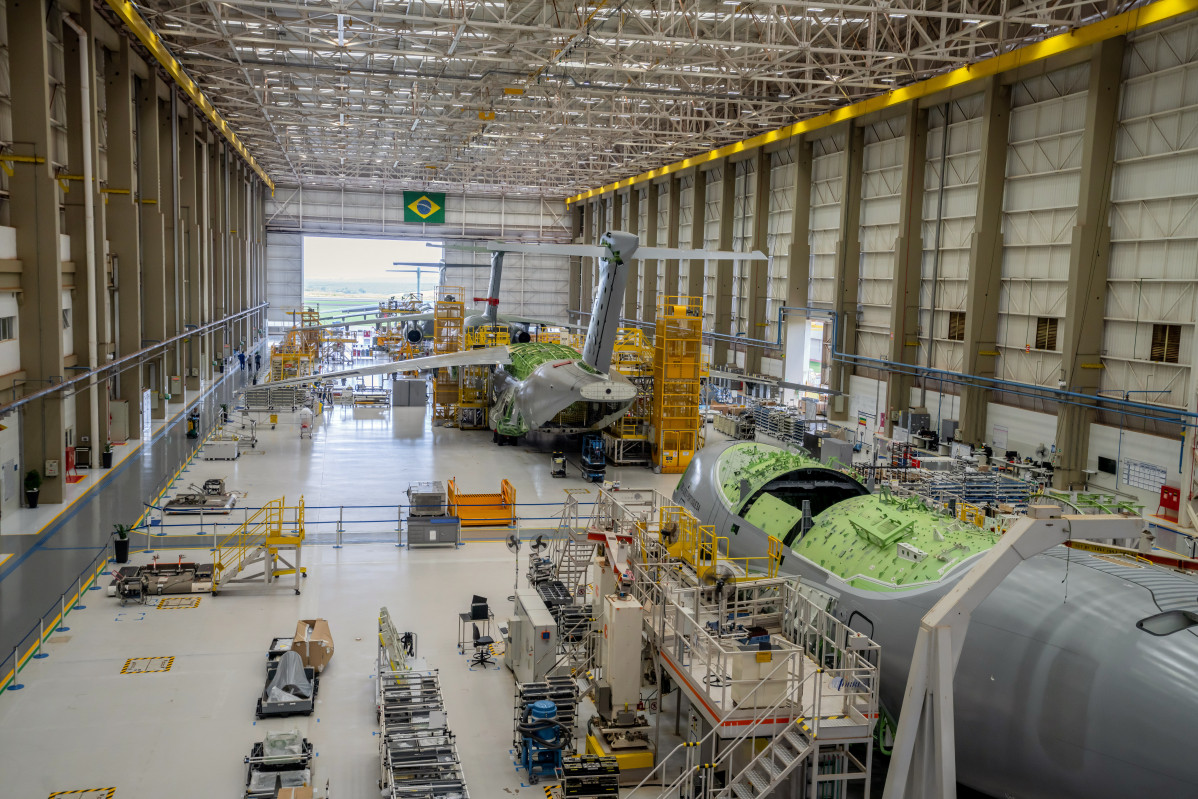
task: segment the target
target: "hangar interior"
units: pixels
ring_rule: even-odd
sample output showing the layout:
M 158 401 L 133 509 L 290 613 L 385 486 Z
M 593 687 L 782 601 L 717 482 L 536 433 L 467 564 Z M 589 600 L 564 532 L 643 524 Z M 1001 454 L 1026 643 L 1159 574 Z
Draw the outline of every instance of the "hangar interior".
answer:
M 1198 299 L 1198 4 L 1192 0 L 722 1 L 244 0 L 2 0 L 0 15 L 0 766 L 6 795 L 122 799 L 160 796 L 724 799 L 1198 796 L 1189 732 L 1198 702 L 1198 390 L 1193 375 Z M 411 274 L 362 297 L 312 288 L 311 238 L 336 237 L 344 251 L 328 267 L 351 282 L 369 268 Z M 360 243 L 429 244 L 437 257 L 367 265 Z

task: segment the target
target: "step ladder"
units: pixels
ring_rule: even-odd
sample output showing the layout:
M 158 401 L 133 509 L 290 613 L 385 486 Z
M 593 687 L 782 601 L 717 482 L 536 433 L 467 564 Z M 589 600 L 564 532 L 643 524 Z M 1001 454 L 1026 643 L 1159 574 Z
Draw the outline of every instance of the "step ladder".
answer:
M 304 520 L 304 501 L 302 496 L 297 506 L 286 507 L 284 498 L 272 500 L 246 519 L 235 531 L 222 539 L 214 541 L 213 551 L 214 565 L 212 591 L 214 596 L 230 584 L 249 582 L 262 582 L 273 586 L 281 577 L 294 575 L 294 593 L 300 594 L 300 582 L 306 571 L 301 565 L 301 553 L 305 535 Z
M 587 583 L 587 574 L 595 549 L 594 542 L 589 541 L 585 532 L 570 528 L 559 531 L 561 545 L 556 554 L 554 565 L 554 578 L 562 583 L 573 596 L 578 596 L 580 588 L 584 590 Z
M 813 743 L 801 726 L 801 719 L 795 719 L 781 732 L 773 737 L 751 762 L 732 779 L 727 786 L 716 795 L 717 799 L 758 799 L 769 796 L 801 763 L 809 758 L 814 750 Z

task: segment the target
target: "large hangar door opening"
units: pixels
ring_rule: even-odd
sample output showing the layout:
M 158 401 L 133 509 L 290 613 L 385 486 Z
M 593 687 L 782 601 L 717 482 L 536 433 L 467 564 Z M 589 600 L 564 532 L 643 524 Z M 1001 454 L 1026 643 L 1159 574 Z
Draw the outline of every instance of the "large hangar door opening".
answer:
M 420 241 L 408 239 L 381 239 L 303 236 L 303 305 L 319 309 L 324 314 L 378 305 L 379 301 L 411 294 L 420 294 L 425 302 L 433 302 L 440 280 L 443 249 L 440 241 Z

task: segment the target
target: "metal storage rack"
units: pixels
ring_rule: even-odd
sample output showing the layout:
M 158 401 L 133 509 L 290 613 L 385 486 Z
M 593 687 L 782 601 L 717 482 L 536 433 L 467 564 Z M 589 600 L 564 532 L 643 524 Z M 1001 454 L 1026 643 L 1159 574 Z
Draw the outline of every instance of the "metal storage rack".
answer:
M 448 726 L 437 670 L 408 670 L 405 663 L 394 664 L 380 638 L 378 659 L 377 710 L 380 727 L 380 786 L 384 796 L 393 799 L 448 797 L 470 799 L 454 736 Z

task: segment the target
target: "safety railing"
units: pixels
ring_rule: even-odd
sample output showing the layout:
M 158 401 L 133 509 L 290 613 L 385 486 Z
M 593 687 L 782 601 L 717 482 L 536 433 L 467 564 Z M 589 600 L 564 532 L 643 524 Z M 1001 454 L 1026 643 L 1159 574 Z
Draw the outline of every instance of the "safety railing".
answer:
M 656 532 L 667 531 L 669 537 L 676 539 L 676 544 L 669 544 L 670 551 L 699 571 L 710 570 L 714 573 L 719 573 L 721 564 L 732 567 L 737 576 L 752 579 L 758 577 L 772 578 L 778 576 L 778 569 L 784 548 L 782 542 L 773 537 L 769 538 L 766 555 L 733 557 L 730 553 L 729 537 L 716 535 L 713 525 L 702 525 L 688 510 L 679 506 L 660 507 Z M 649 525 L 641 525 L 641 533 L 645 534 L 651 531 Z
M 721 730 L 722 724 L 715 724 L 700 740 L 681 743 L 663 757 L 659 757 L 655 766 L 625 797 L 648 796 L 648 792 L 641 794 L 642 788 L 650 788 L 658 797 L 675 797 L 687 780 L 693 780 L 700 770 L 717 771 L 740 749 L 740 744 L 751 738 L 760 737 L 762 727 L 773 727 L 778 717 L 796 717 L 798 706 L 794 699 L 803 695 L 809 682 L 818 687 L 818 674 L 813 671 L 802 681 L 792 685 L 791 690 L 762 707 L 750 718 L 736 738 L 721 745 L 721 750 L 715 758 L 698 764 L 694 756 L 710 746 Z M 777 680 L 775 672 L 785 666 L 784 660 L 775 665 L 774 669 L 750 687 L 746 694 L 746 699 L 756 699 L 758 692 Z M 676 777 L 667 783 L 667 768 L 679 753 L 683 755 L 686 763 L 680 767 Z M 727 714 L 720 722 L 730 720 Z
M 60 598 L 41 614 L 36 625 L 29 630 L 0 661 L 0 694 L 10 690 L 18 690 L 23 687 L 19 680 L 21 672 L 34 660 L 49 657 L 44 647 L 48 639 L 57 633 L 67 631 L 66 620 L 72 611 L 86 609 L 84 601 L 89 590 L 100 590 L 97 581 L 105 572 L 109 558 L 109 547 L 102 546 L 86 567 L 80 572 L 60 594 Z
M 249 557 L 261 547 L 286 536 L 286 541 L 302 544 L 305 532 L 305 514 L 304 501 L 302 497 L 297 505 L 290 508 L 285 505 L 285 498 L 274 500 L 261 507 L 235 530 L 223 539 L 217 540 L 215 534 L 213 543 L 214 557 L 214 577 L 217 585 L 239 572 Z M 288 518 L 287 510 L 293 511 Z
M 391 542 L 403 547 L 406 525 L 414 505 L 405 503 L 382 505 L 338 505 L 318 506 L 304 504 L 305 544 L 342 546 L 350 544 Z M 227 512 L 181 515 L 163 514 L 161 504 L 149 506 L 147 514 L 135 527 L 132 539 L 146 551 L 170 548 L 214 548 L 214 543 L 246 524 L 263 507 L 238 505 Z M 502 508 L 497 515 L 484 517 L 490 527 L 511 527 L 513 517 L 524 523 L 521 534 L 533 539 L 539 534 L 552 541 L 561 522 L 561 502 L 521 502 Z M 589 508 L 594 502 L 581 503 Z

